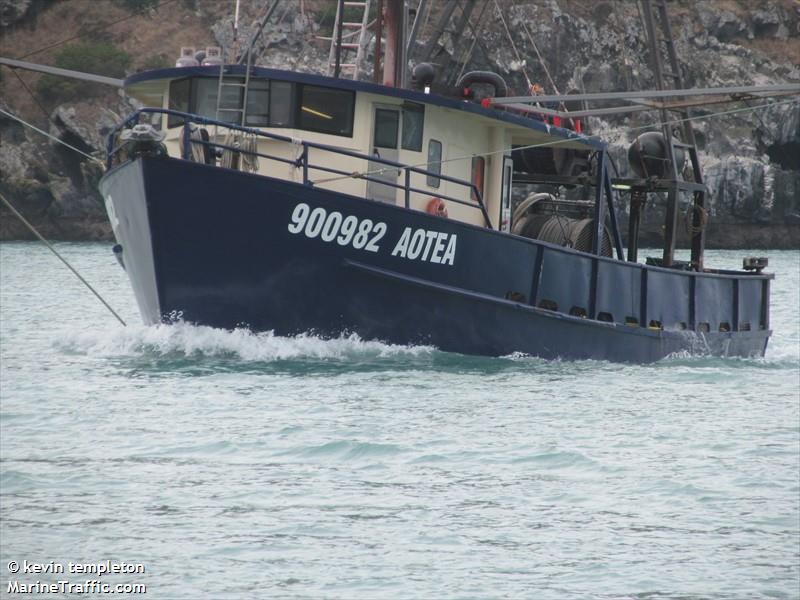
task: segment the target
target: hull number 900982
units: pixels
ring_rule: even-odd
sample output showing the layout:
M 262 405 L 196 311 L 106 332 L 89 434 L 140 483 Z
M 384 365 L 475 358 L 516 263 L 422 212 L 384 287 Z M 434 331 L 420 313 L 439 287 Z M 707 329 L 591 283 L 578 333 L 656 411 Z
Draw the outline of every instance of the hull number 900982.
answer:
M 304 233 L 306 237 L 313 239 L 318 237 L 325 242 L 335 242 L 342 246 L 351 246 L 357 249 L 372 252 L 378 252 L 380 248 L 378 243 L 386 233 L 387 227 L 385 223 L 381 222 L 375 223 L 369 219 L 360 220 L 352 215 L 344 216 L 338 211 L 328 212 L 325 208 L 317 207 L 312 210 L 307 203 L 300 203 L 295 207 L 291 216 L 291 222 L 288 226 L 288 232 L 295 234 Z
M 352 215 L 344 215 L 338 211 L 329 212 L 323 207 L 311 208 L 307 203 L 298 203 L 291 214 L 288 232 L 297 235 L 301 234 L 310 239 L 319 239 L 323 241 L 375 253 L 380 252 L 380 243 L 387 231 L 386 222 L 374 222 L 369 218 L 361 219 Z M 392 250 L 391 255 L 409 260 L 417 260 L 439 264 L 453 265 L 455 256 L 457 235 L 417 228 L 406 227 Z

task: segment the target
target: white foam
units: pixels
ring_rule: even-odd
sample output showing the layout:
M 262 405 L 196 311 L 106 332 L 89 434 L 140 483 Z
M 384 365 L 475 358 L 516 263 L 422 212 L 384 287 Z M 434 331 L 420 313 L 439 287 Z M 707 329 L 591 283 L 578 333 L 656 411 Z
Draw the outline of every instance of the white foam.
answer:
M 156 355 L 215 356 L 233 356 L 245 361 L 271 361 L 298 358 L 316 358 L 381 357 L 407 354 L 416 355 L 432 352 L 435 348 L 427 346 L 407 346 L 383 343 L 378 341 L 363 341 L 356 333 L 326 340 L 308 333 L 290 337 L 277 336 L 272 332 L 255 333 L 245 328 L 230 330 L 219 329 L 182 322 L 171 324 L 161 324 L 153 326 L 132 326 L 107 330 L 75 331 L 57 342 L 58 346 L 66 350 L 97 357 Z

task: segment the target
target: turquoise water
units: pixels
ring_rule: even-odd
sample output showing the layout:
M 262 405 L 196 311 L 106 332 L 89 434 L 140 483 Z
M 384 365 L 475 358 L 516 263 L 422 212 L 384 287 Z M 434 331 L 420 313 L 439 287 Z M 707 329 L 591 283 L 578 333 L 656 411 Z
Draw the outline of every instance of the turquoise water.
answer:
M 551 362 L 526 357 L 484 358 L 446 354 L 429 347 L 400 347 L 350 338 L 324 341 L 310 337 L 287 338 L 190 326 L 141 327 L 129 284 L 106 244 L 58 244 L 59 248 L 131 325 L 123 329 L 44 247 L 31 243 L 0 244 L 0 595 L 7 596 L 9 582 L 85 581 L 99 576 L 9 573 L 9 562 L 141 563 L 145 574 L 101 576 L 101 581 L 144 584 L 150 598 L 800 598 L 800 252 L 770 252 L 770 269 L 779 274 L 773 285 L 772 323 L 775 332 L 764 360 L 676 357 L 645 367 L 593 361 Z M 735 268 L 747 252 L 708 252 L 708 265 Z

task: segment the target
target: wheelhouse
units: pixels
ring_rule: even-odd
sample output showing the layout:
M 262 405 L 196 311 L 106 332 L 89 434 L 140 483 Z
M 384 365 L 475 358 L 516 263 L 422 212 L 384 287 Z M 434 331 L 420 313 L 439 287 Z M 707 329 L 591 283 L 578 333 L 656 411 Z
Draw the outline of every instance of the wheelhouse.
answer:
M 241 143 L 224 124 L 315 144 L 307 158 L 309 166 L 308 182 L 319 187 L 369 199 L 429 211 L 445 206 L 448 218 L 505 231 L 510 229 L 511 190 L 513 175 L 511 148 L 552 144 L 578 150 L 600 149 L 603 145 L 572 131 L 503 110 L 484 107 L 475 102 L 361 82 L 255 67 L 249 73 L 243 65 L 174 68 L 137 74 L 124 82 L 128 94 L 148 107 L 166 109 L 164 114 L 155 115 L 155 125 L 166 133 L 164 141 L 170 156 L 181 156 L 185 114 L 199 116 L 206 143 L 224 145 Z M 302 150 L 300 144 L 258 136 L 254 143 L 260 157 L 255 173 L 296 182 L 303 176 L 296 160 Z M 220 157 L 196 152 L 191 154 L 218 165 Z

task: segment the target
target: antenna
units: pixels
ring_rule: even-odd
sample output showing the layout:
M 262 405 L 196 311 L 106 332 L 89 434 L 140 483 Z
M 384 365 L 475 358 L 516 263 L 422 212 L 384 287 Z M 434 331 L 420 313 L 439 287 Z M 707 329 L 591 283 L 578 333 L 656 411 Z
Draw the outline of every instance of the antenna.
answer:
M 238 51 L 238 25 L 240 6 L 240 0 L 236 0 L 233 27 L 233 39 L 232 46 L 233 56 L 233 60 L 236 60 L 236 55 Z

